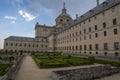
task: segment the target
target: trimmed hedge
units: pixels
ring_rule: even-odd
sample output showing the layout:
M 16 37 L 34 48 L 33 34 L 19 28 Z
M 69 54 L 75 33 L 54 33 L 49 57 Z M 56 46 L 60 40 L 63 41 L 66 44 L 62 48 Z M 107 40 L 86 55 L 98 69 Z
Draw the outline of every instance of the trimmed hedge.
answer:
M 111 66 L 120 67 L 120 62 L 113 61 L 107 60 L 95 60 L 96 63 L 105 64 L 110 64 Z
M 58 54 L 56 55 L 52 56 L 54 55 L 41 55 L 43 56 L 39 55 L 32 55 L 32 56 L 36 63 L 40 68 L 53 68 L 62 67 L 77 66 L 83 65 L 94 64 L 92 63 L 87 59 L 73 56 L 69 55 L 62 55 Z
M 3 76 L 8 70 L 12 65 L 13 64 L 0 64 L 0 76 Z

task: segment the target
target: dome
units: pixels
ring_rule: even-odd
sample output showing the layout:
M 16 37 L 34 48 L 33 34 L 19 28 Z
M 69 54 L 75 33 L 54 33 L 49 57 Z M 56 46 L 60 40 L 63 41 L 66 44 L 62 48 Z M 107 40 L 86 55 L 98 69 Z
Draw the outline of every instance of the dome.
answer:
M 58 25 L 62 27 L 64 25 L 62 24 L 67 24 L 69 22 L 73 20 L 70 15 L 66 12 L 67 10 L 65 7 L 65 2 L 62 10 L 62 13 L 57 17 L 55 21 L 56 21 L 56 25 Z

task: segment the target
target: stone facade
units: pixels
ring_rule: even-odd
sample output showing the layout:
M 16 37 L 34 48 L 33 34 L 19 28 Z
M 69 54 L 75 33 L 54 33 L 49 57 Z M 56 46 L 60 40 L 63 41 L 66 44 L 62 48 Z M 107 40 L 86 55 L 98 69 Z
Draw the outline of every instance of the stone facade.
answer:
M 67 12 L 67 10 L 65 7 L 65 3 L 61 14 L 55 19 L 56 23 L 56 25 L 55 26 L 51 26 L 41 25 L 38 23 L 36 23 L 35 28 L 35 38 L 31 38 L 34 40 L 30 41 L 25 38 L 27 40 L 15 40 L 13 39 L 9 40 L 10 37 L 5 39 L 4 48 L 6 50 L 14 50 L 12 51 L 18 50 L 29 51 L 33 51 L 44 52 L 42 51 L 54 52 L 73 53 L 77 53 L 82 55 L 86 55 L 105 56 L 109 56 L 120 57 L 119 55 L 120 53 L 120 1 L 118 0 L 106 0 L 106 1 L 100 4 L 99 4 L 94 8 L 90 10 L 84 14 L 78 17 L 78 15 L 77 14 L 76 19 L 73 20 Z M 25 47 L 21 46 L 15 47 L 17 46 L 12 46 L 10 45 L 11 43 L 15 44 L 17 43 L 22 44 L 39 45 L 36 47 L 32 47 L 30 48 L 29 46 Z

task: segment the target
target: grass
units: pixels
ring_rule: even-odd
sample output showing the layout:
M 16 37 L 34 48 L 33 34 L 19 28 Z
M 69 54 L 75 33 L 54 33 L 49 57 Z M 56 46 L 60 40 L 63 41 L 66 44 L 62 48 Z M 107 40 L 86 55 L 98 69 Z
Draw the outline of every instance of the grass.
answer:
M 113 61 L 107 60 L 101 60 L 97 59 L 96 58 L 95 63 L 104 64 L 110 64 L 111 66 L 120 67 L 120 62 Z
M 93 62 L 92 62 L 88 59 L 78 57 L 67 55 L 32 55 L 33 58 L 37 65 L 41 68 L 53 68 L 64 67 L 75 66 L 86 65 L 93 64 Z
M 0 76 L 3 76 L 8 70 L 12 65 L 13 64 L 0 64 Z

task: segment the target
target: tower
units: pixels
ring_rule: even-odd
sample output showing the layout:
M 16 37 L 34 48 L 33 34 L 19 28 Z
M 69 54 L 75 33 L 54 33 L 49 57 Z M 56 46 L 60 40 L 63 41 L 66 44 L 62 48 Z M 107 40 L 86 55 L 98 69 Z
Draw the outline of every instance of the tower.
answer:
M 62 27 L 68 23 L 73 20 L 67 12 L 67 10 L 65 4 L 64 2 L 63 7 L 61 14 L 55 19 L 56 23 L 56 26 L 57 28 Z

